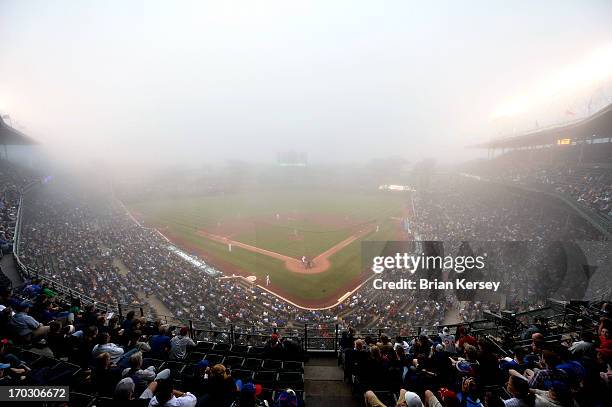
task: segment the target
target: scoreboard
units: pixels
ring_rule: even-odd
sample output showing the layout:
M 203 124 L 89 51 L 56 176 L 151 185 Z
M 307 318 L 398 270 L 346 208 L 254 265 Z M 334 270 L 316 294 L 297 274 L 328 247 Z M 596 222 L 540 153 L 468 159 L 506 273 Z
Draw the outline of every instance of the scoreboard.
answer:
M 281 152 L 277 153 L 277 165 L 284 167 L 303 167 L 307 166 L 308 161 L 308 157 L 306 152 L 300 152 L 290 151 L 288 152 Z

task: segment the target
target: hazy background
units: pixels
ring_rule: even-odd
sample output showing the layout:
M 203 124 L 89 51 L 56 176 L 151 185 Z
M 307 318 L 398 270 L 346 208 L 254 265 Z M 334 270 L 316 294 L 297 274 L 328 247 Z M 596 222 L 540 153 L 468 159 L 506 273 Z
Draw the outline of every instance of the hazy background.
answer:
M 582 117 L 609 102 L 612 67 L 612 1 L 592 1 L 328 1 L 86 1 L 46 1 L 0 0 L 0 113 L 9 115 L 13 125 L 35 138 L 66 161 L 91 162 L 92 158 L 117 165 L 197 165 L 233 159 L 273 163 L 276 151 L 306 151 L 313 163 L 354 162 L 395 155 L 415 161 L 427 156 L 452 161 L 468 158 L 467 144 Z

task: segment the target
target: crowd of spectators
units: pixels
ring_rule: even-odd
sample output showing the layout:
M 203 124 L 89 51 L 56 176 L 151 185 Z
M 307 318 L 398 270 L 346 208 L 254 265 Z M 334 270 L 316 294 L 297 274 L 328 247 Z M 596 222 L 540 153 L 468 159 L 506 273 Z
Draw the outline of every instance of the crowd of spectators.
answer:
M 546 199 L 537 200 L 513 192 L 502 186 L 484 183 L 475 179 L 457 174 L 445 174 L 434 177 L 428 191 L 418 194 L 414 201 L 416 214 L 414 227 L 422 240 L 459 241 L 497 240 L 502 241 L 598 240 L 600 234 L 583 219 L 560 208 L 549 204 Z
M 21 188 L 36 178 L 30 172 L 20 167 L 10 164 L 4 160 L 0 160 L 0 246 L 1 254 L 11 253 L 13 248 L 18 206 L 21 193 Z
M 599 213 L 612 219 L 612 169 L 586 167 L 562 166 L 553 166 L 542 168 L 525 175 L 514 177 L 517 182 L 536 184 L 540 184 L 551 186 L 558 193 L 570 195 L 580 203 Z
M 516 183 L 533 188 L 558 193 L 572 198 L 586 207 L 612 220 L 612 162 L 588 162 L 579 163 L 578 156 L 573 156 L 562 159 L 551 160 L 550 152 L 543 151 L 526 153 L 520 150 L 509 152 L 490 161 L 472 163 L 466 166 L 465 171 L 493 180 Z
M 180 320 L 206 321 L 205 329 L 214 329 L 231 324 L 250 325 L 249 329 L 300 326 L 306 323 L 321 324 L 320 331 L 330 330 L 325 324 L 365 326 L 378 322 L 393 326 L 415 320 L 428 326 L 441 322 L 446 305 L 443 301 L 431 308 L 425 303 L 415 308 L 401 309 L 406 303 L 403 293 L 390 293 L 365 287 L 334 309 L 323 311 L 306 311 L 295 307 L 261 289 L 236 279 L 213 276 L 168 249 L 169 243 L 155 231 L 141 227 L 127 214 L 122 206 L 93 204 L 77 194 L 53 185 L 41 185 L 38 189 L 31 191 L 24 203 L 19 258 L 31 268 L 61 284 L 67 285 L 102 302 L 140 305 L 151 295 L 156 296 Z
M 18 290 L 1 292 L 0 300 L 0 385 L 36 385 L 57 383 L 70 384 L 70 391 L 105 398 L 119 405 L 150 406 L 223 407 L 295 407 L 302 404 L 302 396 L 298 391 L 269 384 L 274 392 L 263 393 L 262 384 L 253 384 L 253 378 L 233 379 L 231 370 L 220 363 L 213 363 L 209 354 L 198 353 L 199 348 L 187 327 L 166 325 L 160 320 L 151 321 L 137 315 L 132 311 L 120 319 L 117 315 L 99 310 L 92 304 L 83 305 L 78 298 L 70 302 L 42 282 L 34 279 Z M 274 334 L 266 341 L 260 340 L 259 352 L 248 355 L 279 360 L 301 357 L 301 352 L 290 346 L 290 342 Z
M 477 407 L 522 406 L 609 406 L 609 396 L 612 391 L 612 346 L 610 304 L 604 302 L 602 317 L 597 327 L 556 338 L 548 333 L 546 324 L 531 325 L 520 332 L 515 332 L 515 347 L 505 350 L 493 337 L 477 336 L 460 326 L 455 333 L 444 327 L 437 335 L 410 337 L 400 335 L 395 338 L 385 335 L 361 338 L 355 338 L 351 329 L 343 336 L 340 359 L 343 365 L 345 380 L 351 383 L 356 393 L 363 394 L 365 405 L 370 407 L 399 406 L 419 407 L 425 405 L 433 407 L 470 406 Z M 521 337 L 531 340 L 520 342 Z
M 330 336 L 334 325 L 368 328 L 400 329 L 406 325 L 436 326 L 444 322 L 445 316 L 455 314 L 460 318 L 480 319 L 485 311 L 496 310 L 497 303 L 477 300 L 470 303 L 450 294 L 442 298 L 421 297 L 401 291 L 377 290 L 367 284 L 333 309 L 308 311 L 297 308 L 273 295 L 240 279 L 215 276 L 169 249 L 170 243 L 154 230 L 141 227 L 111 195 L 83 192 L 82 188 L 51 180 L 31 189 L 24 197 L 19 254 L 21 261 L 33 271 L 102 302 L 140 307 L 154 295 L 176 319 L 197 321 L 198 328 L 211 331 L 233 324 L 246 333 L 273 327 L 286 329 L 288 333 L 302 329 L 304 323 L 311 324 L 314 336 Z M 542 259 L 541 250 L 547 240 L 554 240 L 571 234 L 575 239 L 589 238 L 594 232 L 578 220 L 569 220 L 536 202 L 510 193 L 481 187 L 476 181 L 460 177 L 433 182 L 427 193 L 419 194 L 415 199 L 415 212 L 410 224 L 414 236 L 421 240 L 443 240 L 449 253 L 456 252 L 455 242 L 489 240 L 532 240 L 531 254 L 517 257 L 514 264 L 495 264 L 497 247 L 488 247 L 491 274 L 513 286 L 514 297 L 506 300 L 518 309 L 525 309 L 534 304 L 519 304 L 521 299 L 538 299 L 545 296 L 543 292 L 535 293 L 535 288 L 546 285 L 544 281 L 536 287 L 529 281 L 532 270 L 545 268 L 537 259 Z M 392 270 L 388 278 L 396 276 Z

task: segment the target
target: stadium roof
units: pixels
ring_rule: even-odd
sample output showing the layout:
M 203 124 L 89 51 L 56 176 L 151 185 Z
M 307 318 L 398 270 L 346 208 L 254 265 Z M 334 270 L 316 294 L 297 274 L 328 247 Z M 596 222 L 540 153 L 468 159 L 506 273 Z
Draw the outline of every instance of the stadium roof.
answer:
M 37 142 L 19 131 L 8 125 L 4 121 L 0 116 L 0 145 L 31 145 L 38 144 Z
M 591 116 L 561 125 L 535 130 L 516 136 L 504 137 L 492 140 L 488 142 L 470 146 L 476 148 L 513 148 L 556 144 L 557 140 L 564 139 L 580 140 L 612 137 L 612 104 L 609 104 Z

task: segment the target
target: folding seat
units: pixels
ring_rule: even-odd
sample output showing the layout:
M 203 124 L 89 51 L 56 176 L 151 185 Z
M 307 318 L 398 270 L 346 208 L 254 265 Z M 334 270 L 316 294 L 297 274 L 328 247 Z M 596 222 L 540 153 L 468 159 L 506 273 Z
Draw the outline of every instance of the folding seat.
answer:
M 251 370 L 256 371 L 260 369 L 262 365 L 263 361 L 261 359 L 253 358 L 246 358 L 243 363 L 242 368 Z
M 277 382 L 275 386 L 276 389 L 283 389 L 290 388 L 296 390 L 302 390 L 304 387 L 304 378 L 302 373 L 294 372 L 280 372 L 278 375 Z
M 289 372 L 296 372 L 303 373 L 304 369 L 304 363 L 299 361 L 284 361 L 282 364 L 282 371 Z
M 116 402 L 113 398 L 107 397 L 96 397 L 92 406 L 93 407 L 118 407 Z
M 160 367 L 158 371 L 158 372 L 165 369 L 170 369 L 171 373 L 171 377 L 176 378 L 180 377 L 180 375 L 182 372 L 185 366 L 185 362 L 173 361 L 165 361 Z
M 187 363 L 181 372 L 181 376 L 184 378 L 191 378 L 195 376 L 197 372 L 197 368 L 195 364 L 193 364 Z
M 195 349 L 199 352 L 207 352 L 213 349 L 214 344 L 213 342 L 203 341 L 197 341 Z
M 156 370 L 156 371 L 160 372 L 160 368 L 164 363 L 165 361 L 160 359 L 148 358 L 143 358 L 143 363 L 142 365 L 145 369 L 150 366 L 154 366 Z
M 281 370 L 283 362 L 280 360 L 265 359 L 263 362 L 262 367 L 263 370 L 270 370 L 274 371 Z
M 53 358 L 48 357 L 44 356 L 41 356 L 41 357 L 32 362 L 30 366 L 33 370 L 45 368 L 48 368 L 56 366 L 59 362 L 59 361 Z
M 190 352 L 187 356 L 186 360 L 187 360 L 188 363 L 194 363 L 194 364 L 205 358 L 206 354 L 201 352 Z
M 262 371 L 255 372 L 253 380 L 255 384 L 260 384 L 266 388 L 274 388 L 277 378 L 277 374 L 275 371 L 271 371 L 261 370 Z
M 243 364 L 244 360 L 244 358 L 239 356 L 226 356 L 224 359 L 223 363 L 225 367 L 230 369 L 237 368 L 241 368 Z
M 230 350 L 230 354 L 238 356 L 246 356 L 247 353 L 249 348 L 247 345 L 237 344 L 233 344 L 235 345 L 232 345 Z
M 69 405 L 72 406 L 81 406 L 86 407 L 90 405 L 94 400 L 94 396 L 87 394 L 75 392 L 70 392 L 69 395 Z
M 264 347 L 255 346 L 248 348 L 247 354 L 250 356 L 260 356 L 264 354 Z
M 228 343 L 215 343 L 212 349 L 213 352 L 219 354 L 225 354 L 229 352 L 231 348 L 231 345 Z
M 80 366 L 65 362 L 60 362 L 51 366 L 47 366 L 33 370 L 29 377 L 34 385 L 71 385 L 74 381 L 73 379 L 80 370 Z
M 15 354 L 21 361 L 25 362 L 28 366 L 32 366 L 34 362 L 41 358 L 41 355 L 35 353 L 27 350 L 24 350 L 20 352 L 15 352 Z M 13 352 L 8 352 L 11 353 Z
M 63 361 L 53 369 L 59 374 L 61 373 L 63 377 L 69 380 L 68 384 L 72 387 L 82 382 L 84 376 L 83 373 L 84 373 L 80 366 L 67 362 Z
M 250 370 L 242 369 L 232 369 L 231 371 L 231 375 L 233 379 L 237 380 L 239 379 L 245 382 L 253 381 L 254 372 Z
M 224 356 L 216 354 L 206 354 L 205 358 L 204 359 L 208 361 L 211 367 L 214 365 L 219 364 L 223 362 Z

